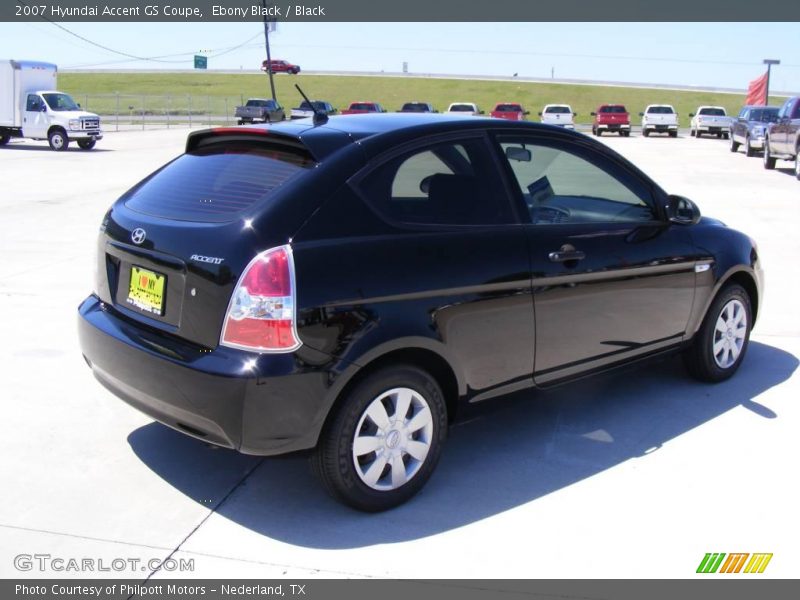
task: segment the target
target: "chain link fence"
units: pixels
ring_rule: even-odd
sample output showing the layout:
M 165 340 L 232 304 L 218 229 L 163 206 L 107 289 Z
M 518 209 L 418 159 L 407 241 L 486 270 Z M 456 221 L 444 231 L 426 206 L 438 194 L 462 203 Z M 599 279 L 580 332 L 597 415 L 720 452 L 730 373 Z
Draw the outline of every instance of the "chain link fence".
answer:
M 246 96 L 148 95 L 116 94 L 78 94 L 73 95 L 75 101 L 80 103 L 84 110 L 98 114 L 101 118 L 101 126 L 104 131 L 122 131 L 220 125 L 237 123 L 234 114 L 236 106 L 243 105 L 246 101 Z

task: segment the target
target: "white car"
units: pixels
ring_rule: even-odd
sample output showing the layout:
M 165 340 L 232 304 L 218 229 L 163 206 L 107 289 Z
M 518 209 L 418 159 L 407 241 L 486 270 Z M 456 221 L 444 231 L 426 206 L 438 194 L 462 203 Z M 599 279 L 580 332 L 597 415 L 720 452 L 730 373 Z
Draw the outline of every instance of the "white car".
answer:
M 729 139 L 732 118 L 728 117 L 724 107 L 716 106 L 700 106 L 695 113 L 690 113 L 691 118 L 690 127 L 690 136 L 700 137 L 704 134 L 715 135 L 719 138 Z
M 564 104 L 547 104 L 539 114 L 542 123 L 560 126 L 570 129 L 575 129 L 573 117 L 578 115 L 574 113 L 570 105 Z
M 484 113 L 480 110 L 477 104 L 466 102 L 454 102 L 456 103 L 451 103 L 446 111 L 446 114 L 468 115 L 477 116 Z
M 664 104 L 653 104 L 647 106 L 644 112 L 639 114 L 642 118 L 641 126 L 643 136 L 647 137 L 652 133 L 667 133 L 671 137 L 677 137 L 678 131 L 678 115 L 673 106 Z

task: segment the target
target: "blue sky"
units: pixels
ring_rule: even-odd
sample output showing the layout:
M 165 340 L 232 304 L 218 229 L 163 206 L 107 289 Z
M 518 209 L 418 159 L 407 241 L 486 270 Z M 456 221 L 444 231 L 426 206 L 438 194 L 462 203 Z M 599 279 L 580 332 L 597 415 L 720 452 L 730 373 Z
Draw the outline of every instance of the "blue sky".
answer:
M 783 64 L 773 69 L 772 90 L 800 92 L 800 23 L 399 23 L 280 23 L 278 32 L 271 37 L 274 58 L 285 58 L 309 70 L 401 71 L 403 61 L 409 63 L 409 71 L 419 73 L 548 77 L 579 79 L 741 88 L 764 71 L 763 58 L 780 58 Z M 208 50 L 210 69 L 256 69 L 265 56 L 259 23 L 63 23 L 64 27 L 99 44 L 124 53 L 146 57 L 163 56 L 162 61 L 132 61 L 74 37 L 49 22 L 0 23 L 0 57 L 44 60 L 57 63 L 62 69 L 90 65 L 106 68 L 191 68 L 191 54 Z

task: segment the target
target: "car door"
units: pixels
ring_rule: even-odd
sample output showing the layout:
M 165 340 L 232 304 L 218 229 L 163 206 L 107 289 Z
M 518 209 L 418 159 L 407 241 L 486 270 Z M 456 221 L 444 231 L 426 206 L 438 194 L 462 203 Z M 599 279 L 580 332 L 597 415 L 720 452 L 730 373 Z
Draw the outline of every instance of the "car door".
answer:
M 47 138 L 48 122 L 45 102 L 39 94 L 28 94 L 25 109 L 23 116 L 23 136 L 29 138 L 37 138 L 42 139 Z
M 363 298 L 379 297 L 380 303 L 365 301 L 375 320 L 387 323 L 374 333 L 385 335 L 391 326 L 399 337 L 433 337 L 440 342 L 462 375 L 473 401 L 532 385 L 534 338 L 533 305 L 530 292 L 529 255 L 525 231 L 505 188 L 491 144 L 483 133 L 465 137 L 420 141 L 411 148 L 394 150 L 371 162 L 378 164 L 351 181 L 367 205 L 393 228 L 393 234 L 352 240 L 329 258 L 338 262 L 315 277 L 336 277 L 338 290 L 352 285 Z M 364 277 L 362 270 L 346 268 L 351 264 L 369 263 L 372 277 Z M 360 343 L 371 344 L 367 335 Z
M 785 154 L 787 151 L 786 145 L 788 133 L 789 117 L 791 113 L 792 105 L 792 100 L 790 97 L 782 106 L 778 114 L 777 120 L 770 129 L 770 150 L 772 154 Z
M 580 141 L 557 141 L 545 135 L 497 137 L 500 150 L 507 163 L 512 186 L 531 221 L 526 227 L 531 255 L 531 269 L 536 328 L 534 380 L 542 385 L 680 344 L 687 328 L 695 290 L 695 253 L 688 228 L 662 220 L 655 189 L 646 178 L 600 147 Z
M 732 122 L 731 135 L 735 142 L 744 143 L 748 132 L 749 109 L 743 108 L 740 112 L 735 121 Z

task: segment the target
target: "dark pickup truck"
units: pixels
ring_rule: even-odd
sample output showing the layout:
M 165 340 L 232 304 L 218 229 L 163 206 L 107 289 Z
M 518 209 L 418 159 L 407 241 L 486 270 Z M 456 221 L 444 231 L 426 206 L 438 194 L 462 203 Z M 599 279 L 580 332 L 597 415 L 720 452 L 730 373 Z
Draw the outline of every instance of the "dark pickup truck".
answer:
M 235 115 L 239 125 L 254 123 L 267 123 L 283 121 L 285 117 L 284 110 L 281 105 L 274 100 L 270 99 L 264 99 L 252 98 L 247 101 L 245 105 L 236 107 L 235 111 Z
M 796 179 L 800 180 L 800 96 L 788 98 L 779 110 L 776 121 L 769 125 L 764 144 L 763 160 L 765 169 L 775 169 L 776 159 L 793 160 Z

